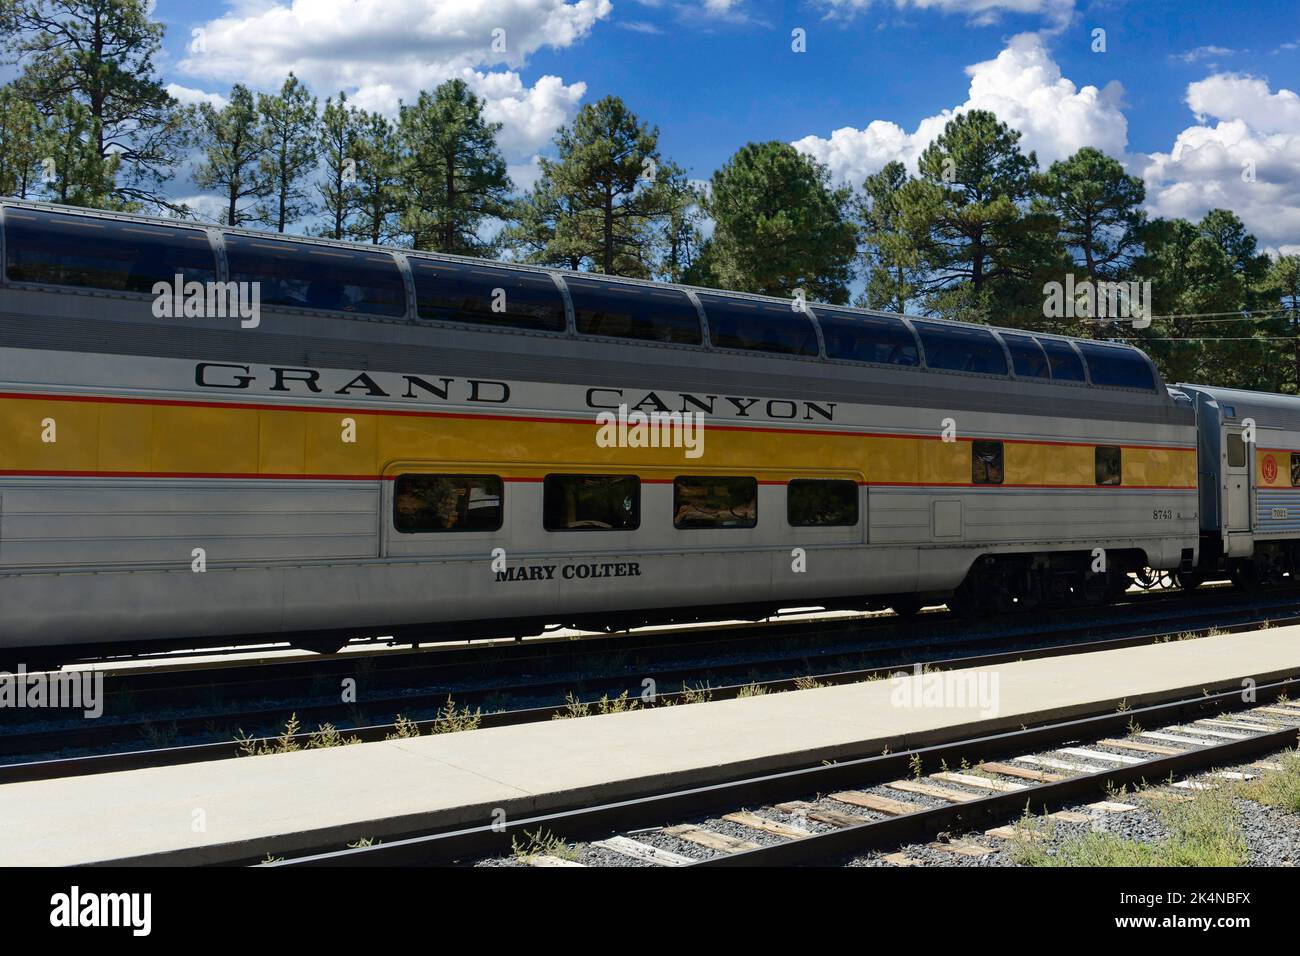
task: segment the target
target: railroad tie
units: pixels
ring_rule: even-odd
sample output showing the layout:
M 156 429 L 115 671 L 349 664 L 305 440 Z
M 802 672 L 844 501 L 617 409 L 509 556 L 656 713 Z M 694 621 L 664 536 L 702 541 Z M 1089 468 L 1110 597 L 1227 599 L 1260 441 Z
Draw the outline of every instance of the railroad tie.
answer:
M 1059 752 L 1071 756 L 1094 760 L 1100 762 L 1109 762 L 1132 765 L 1148 762 L 1142 758 L 1106 753 L 1084 748 L 1068 747 L 1059 749 Z
M 933 774 L 932 779 L 958 784 L 979 789 L 985 789 L 997 792 L 1010 792 L 1029 789 L 1027 784 L 996 780 L 978 775 L 945 771 Z
M 1020 767 L 1006 763 L 993 761 L 980 764 L 981 769 L 1002 775 L 1015 777 L 1040 783 L 1057 782 L 1066 779 L 1065 775 Z
M 812 835 L 810 830 L 768 819 L 747 811 L 742 811 L 725 814 L 722 819 L 788 839 L 799 839 Z
M 1106 800 L 1088 804 L 1088 808 L 1104 813 L 1121 813 L 1133 810 L 1138 809 L 1135 805 Z
M 732 853 L 761 848 L 761 844 L 756 843 L 688 824 L 666 827 L 662 832 L 680 839 L 710 849 L 726 853 Z
M 1119 749 L 1125 749 L 1162 756 L 1171 756 L 1185 752 L 1181 749 L 1129 740 L 1111 739 L 1098 740 L 1098 745 L 1113 747 Z
M 884 785 L 892 789 L 928 796 L 952 803 L 962 803 L 980 799 L 979 795 L 933 785 L 911 780 L 895 780 Z
M 526 865 L 534 867 L 585 867 L 585 864 L 576 861 L 563 859 L 552 855 L 542 854 L 538 855 L 531 855 L 523 859 Z
M 691 865 L 698 861 L 689 857 L 642 843 L 623 836 L 615 836 L 604 840 L 596 841 L 591 844 L 639 861 L 665 866 Z
M 924 809 L 918 804 L 912 803 L 862 791 L 842 791 L 829 794 L 830 798 L 847 804 L 861 807 L 881 813 L 887 816 L 900 816 L 909 814 Z

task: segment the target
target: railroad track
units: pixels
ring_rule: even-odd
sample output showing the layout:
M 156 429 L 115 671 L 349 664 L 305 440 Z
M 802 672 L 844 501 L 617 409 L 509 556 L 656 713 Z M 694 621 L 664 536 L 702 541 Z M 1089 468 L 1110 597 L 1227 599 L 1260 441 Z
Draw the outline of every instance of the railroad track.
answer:
M 1013 838 L 1008 822 L 1026 813 L 1060 813 L 1060 807 L 1103 796 L 1114 788 L 1166 780 L 1217 767 L 1230 766 L 1296 746 L 1300 726 L 1300 703 L 1285 699 L 1300 686 L 1300 674 L 1256 688 L 1255 701 L 1245 704 L 1240 687 L 1125 711 L 1111 710 L 1082 718 L 912 750 L 838 762 L 511 821 L 506 830 L 492 825 L 421 835 L 268 863 L 274 866 L 338 866 L 473 863 L 505 856 L 519 837 L 545 834 L 567 844 L 577 841 L 630 863 L 657 865 L 746 866 L 824 864 L 930 840 L 942 834 L 983 833 L 932 845 L 965 855 L 989 852 L 987 841 Z M 551 854 L 535 853 L 524 861 L 537 866 L 582 865 Z M 1098 814 L 1128 812 L 1134 806 L 1099 798 L 1093 807 Z M 662 837 L 695 847 L 695 857 L 663 847 Z M 896 853 L 886 861 L 908 866 L 912 861 Z M 1189 790 L 1203 785 L 1180 780 Z
M 1062 628 L 1028 641 L 1033 631 L 1026 625 L 995 633 L 956 630 L 904 646 L 888 641 L 867 641 L 849 649 L 824 646 L 825 639 L 853 640 L 853 622 L 798 634 L 795 647 L 748 645 L 743 629 L 730 628 L 727 637 L 706 646 L 703 662 L 655 662 L 653 654 L 626 667 L 630 674 L 614 673 L 594 681 L 590 676 L 528 677 L 519 684 L 473 694 L 455 693 L 457 705 L 480 710 L 504 690 L 520 695 L 549 696 L 556 702 L 481 713 L 476 725 L 489 728 L 569 715 L 564 694 L 596 684 L 583 701 L 628 690 L 635 700 L 645 676 L 653 676 L 660 687 L 708 684 L 707 699 L 727 699 L 749 688 L 784 691 L 809 681 L 822 685 L 875 679 L 918 664 L 942 668 L 971 667 L 1017 659 L 1073 653 L 1166 640 L 1197 629 L 1249 629 L 1267 621 L 1278 623 L 1300 622 L 1291 599 L 1279 602 L 1202 603 L 1190 608 L 1182 603 L 1161 602 L 1139 619 L 1117 612 L 1112 620 Z M 362 741 L 382 740 L 396 731 L 392 719 L 368 720 L 353 706 L 301 702 L 313 683 L 348 674 L 345 661 L 333 660 L 328 674 L 304 674 L 291 686 L 278 688 L 289 699 L 268 701 L 265 684 L 260 697 L 228 711 L 206 711 L 180 716 L 140 716 L 130 721 L 82 721 L 71 727 L 12 729 L 0 737 L 0 756 L 10 760 L 0 766 L 0 783 L 179 764 L 234 757 L 244 753 L 234 738 L 237 728 L 282 723 L 295 712 L 306 727 L 330 722 Z M 398 683 L 386 688 L 379 682 L 361 691 L 367 714 L 436 712 L 450 693 L 445 684 L 417 694 Z M 161 733 L 174 737 L 194 735 L 216 738 L 177 745 L 145 742 Z M 659 702 L 674 703 L 700 699 L 698 690 L 659 693 Z M 412 721 L 419 733 L 434 732 L 445 719 L 434 717 Z M 138 707 L 145 692 L 133 684 L 117 693 Z M 427 679 L 428 675 L 395 670 L 387 676 L 396 681 Z M 79 755 L 40 757 L 71 747 L 104 751 Z M 528 657 L 532 667 L 557 663 L 550 657 Z M 252 747 L 268 744 L 278 735 L 253 736 Z M 737 658 L 720 663 L 709 656 L 729 651 Z M 310 730 L 291 738 L 299 746 L 310 742 Z M 458 672 L 465 662 L 459 659 L 444 663 Z M 675 642 L 664 649 L 676 654 L 682 646 Z M 193 696 L 203 693 L 197 686 L 184 689 Z M 165 686 L 161 692 L 169 698 L 177 689 Z M 610 646 L 610 653 L 620 657 L 628 653 Z

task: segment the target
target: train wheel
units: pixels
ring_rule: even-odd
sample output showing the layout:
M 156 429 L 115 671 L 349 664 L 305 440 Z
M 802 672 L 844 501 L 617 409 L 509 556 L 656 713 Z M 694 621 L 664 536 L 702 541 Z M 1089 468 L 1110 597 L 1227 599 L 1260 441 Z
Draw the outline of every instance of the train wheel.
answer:
M 1190 592 L 1196 590 L 1203 582 L 1203 577 L 1200 571 L 1196 570 L 1186 572 L 1180 571 L 1174 572 L 1174 578 L 1179 588 L 1185 591 Z
M 918 596 L 912 595 L 906 595 L 891 599 L 891 608 L 900 618 L 909 619 L 913 618 L 921 611 L 922 604 Z
M 1253 562 L 1245 561 L 1238 561 L 1233 563 L 1230 572 L 1230 579 L 1233 585 L 1240 590 L 1248 592 L 1257 589 L 1259 582 L 1258 572 Z
M 980 608 L 979 603 L 964 584 L 953 591 L 945 602 L 950 612 L 957 617 L 965 619 L 972 619 L 978 616 Z

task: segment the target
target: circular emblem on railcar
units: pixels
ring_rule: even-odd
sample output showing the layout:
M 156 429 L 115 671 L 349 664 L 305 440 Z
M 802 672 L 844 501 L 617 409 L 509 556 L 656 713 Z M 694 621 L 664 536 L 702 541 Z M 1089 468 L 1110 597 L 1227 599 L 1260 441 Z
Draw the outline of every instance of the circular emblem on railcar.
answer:
M 1270 484 L 1274 483 L 1277 477 L 1278 469 L 1277 463 L 1275 459 L 1271 454 L 1264 457 L 1262 464 L 1262 473 L 1266 482 Z

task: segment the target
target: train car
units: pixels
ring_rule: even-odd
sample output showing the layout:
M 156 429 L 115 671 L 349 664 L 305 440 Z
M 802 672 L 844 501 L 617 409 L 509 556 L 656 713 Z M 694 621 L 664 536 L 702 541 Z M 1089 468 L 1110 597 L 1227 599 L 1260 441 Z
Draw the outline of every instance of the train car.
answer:
M 1225 575 L 1242 588 L 1293 583 L 1300 566 L 1300 397 L 1179 383 L 1176 389 L 1195 402 L 1197 415 L 1201 529 L 1202 541 L 1195 572 L 1180 577 L 1185 586 L 1194 586 L 1208 578 Z
M 1188 395 L 1167 390 L 1147 356 L 1128 346 L 733 293 L 8 200 L 0 205 L 3 271 L 0 305 L 0 648 L 60 648 L 277 636 L 320 649 L 363 634 L 437 638 L 535 632 L 548 622 L 609 627 L 734 615 L 756 617 L 790 606 L 916 609 L 922 600 L 945 600 L 960 610 L 1097 603 L 1124 590 L 1131 570 L 1192 570 L 1202 538 L 1197 504 L 1196 409 Z M 635 428 L 650 412 L 680 439 L 652 445 Z

